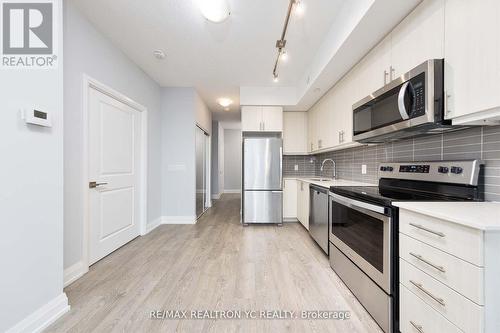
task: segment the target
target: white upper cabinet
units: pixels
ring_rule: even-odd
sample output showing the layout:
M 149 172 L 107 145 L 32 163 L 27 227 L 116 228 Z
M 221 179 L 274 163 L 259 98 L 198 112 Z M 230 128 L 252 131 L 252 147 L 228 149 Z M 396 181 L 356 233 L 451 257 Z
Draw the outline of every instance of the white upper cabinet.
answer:
M 389 70 L 391 73 L 391 79 L 395 79 L 420 64 L 430 59 L 440 59 L 444 57 L 444 31 L 445 13 L 444 0 L 425 0 L 396 27 L 391 34 L 391 64 Z
M 243 106 L 242 109 L 242 113 L 241 117 L 242 121 L 242 131 L 262 131 L 262 107 L 258 106 Z
M 306 112 L 283 112 L 283 140 L 284 154 L 293 155 L 303 155 L 308 153 L 308 121 Z
M 376 46 L 360 61 L 356 67 L 360 75 L 360 79 L 358 82 L 358 87 L 361 97 L 352 103 L 352 104 L 381 88 L 390 81 L 391 45 L 391 40 L 389 35 Z
M 242 106 L 242 131 L 267 132 L 281 132 L 283 129 L 283 111 L 282 107 L 252 106 Z
M 309 152 L 313 152 L 318 150 L 318 144 L 317 146 L 318 141 L 317 126 L 318 128 L 317 119 L 318 119 L 317 114 L 317 109 L 318 108 L 314 107 L 307 112 L 308 114 L 308 150 Z
M 455 124 L 466 123 L 478 123 L 489 118 L 500 119 L 500 0 L 445 0 L 445 92 L 447 96 L 446 108 L 447 118 L 452 119 Z
M 263 107 L 262 110 L 263 131 L 270 132 L 283 132 L 283 107 Z

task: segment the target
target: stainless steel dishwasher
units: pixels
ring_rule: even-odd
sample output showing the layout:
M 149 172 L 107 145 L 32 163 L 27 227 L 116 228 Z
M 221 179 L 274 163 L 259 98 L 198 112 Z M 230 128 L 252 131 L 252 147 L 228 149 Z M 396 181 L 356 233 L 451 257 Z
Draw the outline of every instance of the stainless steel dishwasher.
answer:
M 328 255 L 329 222 L 328 224 L 329 214 L 329 190 L 320 186 L 312 185 L 310 187 L 310 200 L 309 223 L 309 232 L 311 236 L 323 250 Z

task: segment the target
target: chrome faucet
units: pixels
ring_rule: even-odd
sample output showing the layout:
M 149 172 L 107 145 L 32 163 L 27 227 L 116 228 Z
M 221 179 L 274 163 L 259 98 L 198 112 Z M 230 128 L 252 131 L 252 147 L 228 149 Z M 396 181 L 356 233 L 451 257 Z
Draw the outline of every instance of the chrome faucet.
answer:
M 333 166 L 333 179 L 336 179 L 336 164 L 334 160 L 332 159 L 327 159 L 323 160 L 320 170 L 322 173 L 324 168 L 325 163 L 329 161 L 332 162 Z

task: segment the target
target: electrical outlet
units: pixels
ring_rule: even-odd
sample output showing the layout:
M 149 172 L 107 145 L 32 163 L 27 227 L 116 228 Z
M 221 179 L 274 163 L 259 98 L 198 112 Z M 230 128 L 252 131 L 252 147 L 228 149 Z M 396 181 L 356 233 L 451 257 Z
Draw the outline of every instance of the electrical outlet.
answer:
M 295 163 L 294 170 L 296 171 L 300 170 L 299 169 L 298 165 L 296 164 Z
M 362 174 L 367 174 L 367 165 L 363 164 L 362 167 L 362 171 L 361 169 Z

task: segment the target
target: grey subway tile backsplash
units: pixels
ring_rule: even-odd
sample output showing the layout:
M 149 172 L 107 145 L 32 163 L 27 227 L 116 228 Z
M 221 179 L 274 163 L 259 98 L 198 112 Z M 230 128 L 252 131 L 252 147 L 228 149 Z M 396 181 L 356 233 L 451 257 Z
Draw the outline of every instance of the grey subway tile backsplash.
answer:
M 402 161 L 427 161 L 450 160 L 482 159 L 486 164 L 481 173 L 480 184 L 485 193 L 486 201 L 500 201 L 500 126 L 489 127 L 475 127 L 461 130 L 383 144 L 365 146 L 307 156 L 284 156 L 284 176 L 319 176 L 332 177 L 332 166 L 330 162 L 326 164 L 322 174 L 320 170 L 322 161 L 327 158 L 333 159 L 336 163 L 338 178 L 359 181 L 376 184 L 378 180 L 378 165 L 383 162 Z M 367 165 L 367 174 L 362 175 L 362 165 Z M 295 165 L 299 166 L 298 171 L 294 170 Z

